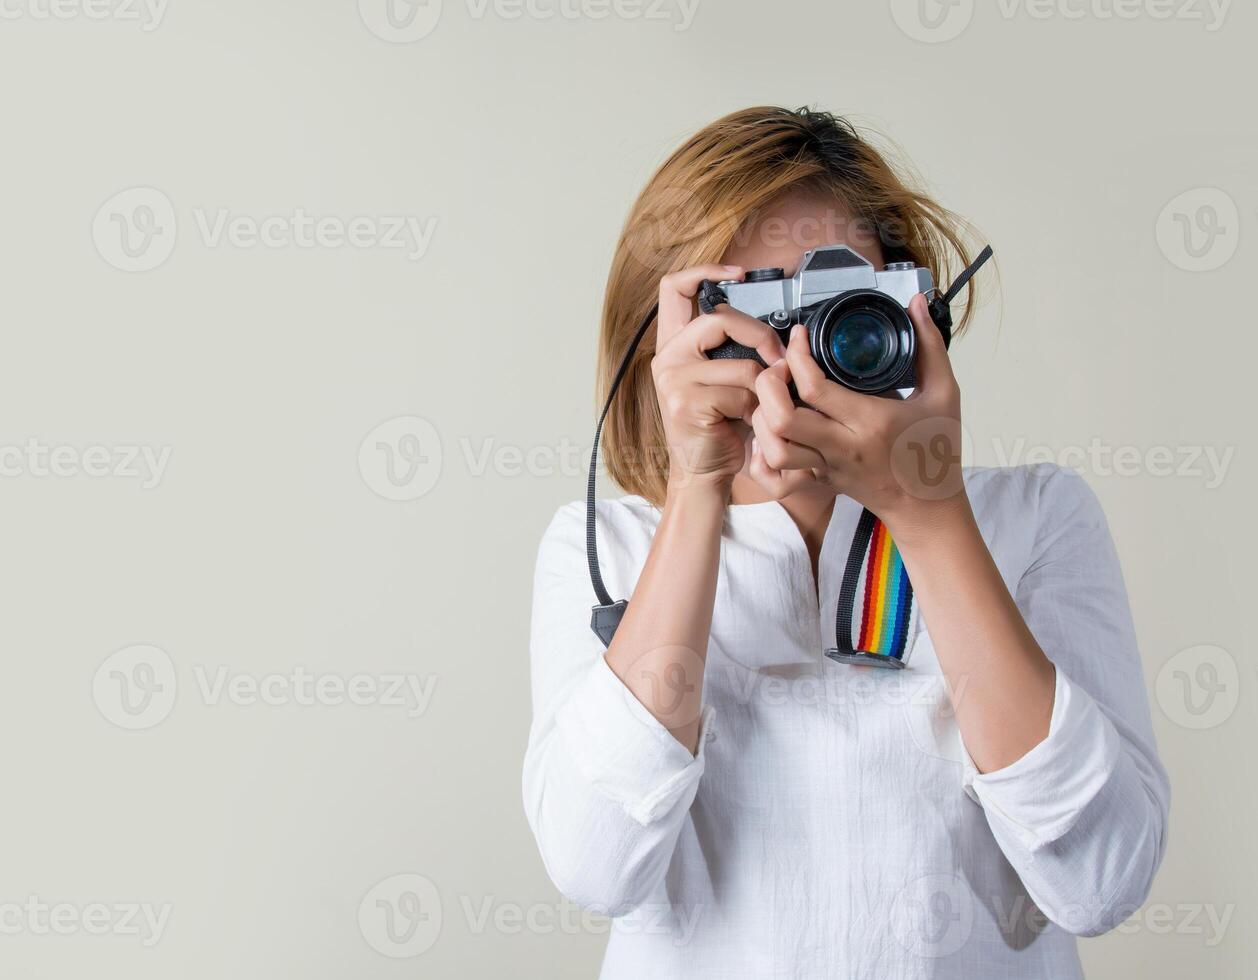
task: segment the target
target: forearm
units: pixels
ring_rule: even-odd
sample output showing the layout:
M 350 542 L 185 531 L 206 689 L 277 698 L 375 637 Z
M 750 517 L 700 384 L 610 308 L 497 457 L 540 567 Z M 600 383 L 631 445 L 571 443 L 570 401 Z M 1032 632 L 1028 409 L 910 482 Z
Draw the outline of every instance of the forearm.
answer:
M 686 485 L 670 488 L 648 556 L 623 619 L 605 656 L 609 667 L 644 706 L 690 751 L 696 751 L 702 702 L 703 673 L 718 574 L 721 530 L 728 490 L 716 484 L 693 480 Z
M 1018 760 L 1048 736 L 1054 696 L 1054 669 L 1027 626 L 981 536 L 967 497 L 962 493 L 946 502 L 922 505 L 931 509 L 887 523 L 903 558 L 950 691 L 959 728 L 970 755 L 980 772 L 992 772 Z

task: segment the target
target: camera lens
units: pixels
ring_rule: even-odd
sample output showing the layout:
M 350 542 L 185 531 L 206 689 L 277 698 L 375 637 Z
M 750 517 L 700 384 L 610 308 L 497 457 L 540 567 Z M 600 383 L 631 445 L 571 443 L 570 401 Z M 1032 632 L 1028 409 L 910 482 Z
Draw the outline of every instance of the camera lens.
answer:
M 895 329 L 889 321 L 875 310 L 855 310 L 842 318 L 832 328 L 829 338 L 830 352 L 836 367 L 855 378 L 862 379 L 874 377 L 885 371 L 895 356 Z
M 808 309 L 805 321 L 809 331 L 811 353 L 830 379 L 853 390 L 869 393 L 880 393 L 899 387 L 912 386 L 912 366 L 916 351 L 913 325 L 903 307 L 891 297 L 876 290 L 861 289 L 838 294 Z

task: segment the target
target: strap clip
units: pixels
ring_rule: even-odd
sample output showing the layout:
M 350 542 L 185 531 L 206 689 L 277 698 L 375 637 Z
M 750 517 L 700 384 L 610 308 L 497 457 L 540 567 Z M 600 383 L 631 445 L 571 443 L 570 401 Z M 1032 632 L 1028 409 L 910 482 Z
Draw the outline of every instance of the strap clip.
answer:
M 628 604 L 628 600 L 622 599 L 608 605 L 597 605 L 592 608 L 591 627 L 605 647 L 609 647 L 614 634 L 622 619 Z

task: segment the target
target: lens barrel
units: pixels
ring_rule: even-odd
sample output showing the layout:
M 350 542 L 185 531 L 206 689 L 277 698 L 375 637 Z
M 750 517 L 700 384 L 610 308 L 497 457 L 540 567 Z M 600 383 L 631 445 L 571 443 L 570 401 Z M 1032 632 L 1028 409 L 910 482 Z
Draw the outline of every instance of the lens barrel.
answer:
M 865 393 L 879 393 L 911 385 L 916 347 L 914 328 L 906 310 L 884 293 L 870 290 L 859 290 L 840 294 L 818 305 L 807 318 L 811 352 L 830 379 L 853 390 Z

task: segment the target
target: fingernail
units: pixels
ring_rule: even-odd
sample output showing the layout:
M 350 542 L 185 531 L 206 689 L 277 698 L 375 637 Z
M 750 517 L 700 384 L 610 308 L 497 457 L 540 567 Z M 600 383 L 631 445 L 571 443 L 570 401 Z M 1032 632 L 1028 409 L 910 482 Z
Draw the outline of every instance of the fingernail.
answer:
M 753 436 L 751 440 L 751 449 L 753 456 L 759 454 L 759 448 L 757 439 Z
M 792 327 L 790 336 L 792 341 L 803 334 L 804 328 L 802 324 L 797 324 Z
M 742 267 L 737 265 L 724 265 L 723 268 L 724 270 L 732 272 L 738 272 L 742 271 Z

